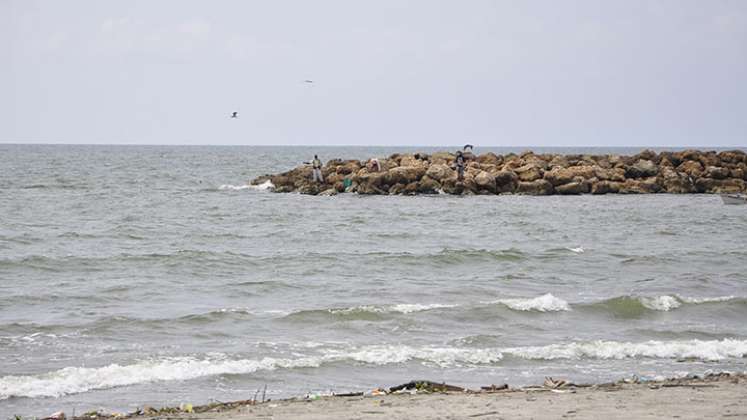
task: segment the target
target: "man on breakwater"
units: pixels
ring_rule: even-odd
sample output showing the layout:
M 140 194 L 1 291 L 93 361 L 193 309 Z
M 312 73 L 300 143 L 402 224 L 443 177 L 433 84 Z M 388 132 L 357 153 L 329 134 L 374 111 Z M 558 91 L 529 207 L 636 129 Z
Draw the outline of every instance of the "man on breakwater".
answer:
M 457 179 L 461 182 L 464 178 L 465 159 L 463 154 L 462 151 L 457 151 L 456 155 L 455 164 L 458 176 Z
M 321 170 L 322 166 L 322 162 L 320 160 L 317 155 L 314 155 L 314 158 L 312 162 L 312 179 L 314 182 L 323 183 L 323 179 Z

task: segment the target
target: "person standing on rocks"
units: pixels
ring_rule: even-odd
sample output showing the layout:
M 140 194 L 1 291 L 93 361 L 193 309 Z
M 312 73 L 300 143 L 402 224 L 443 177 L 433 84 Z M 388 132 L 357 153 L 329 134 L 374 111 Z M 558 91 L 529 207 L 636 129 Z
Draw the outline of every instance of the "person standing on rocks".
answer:
M 380 172 L 381 170 L 381 166 L 379 161 L 378 158 L 372 158 L 370 161 L 370 167 L 372 172 Z
M 324 183 L 323 178 L 321 170 L 322 166 L 322 162 L 320 160 L 317 155 L 314 155 L 314 158 L 312 162 L 312 178 L 314 182 Z
M 463 154 L 462 151 L 457 151 L 456 155 L 455 164 L 459 181 L 462 181 L 464 179 L 465 159 Z

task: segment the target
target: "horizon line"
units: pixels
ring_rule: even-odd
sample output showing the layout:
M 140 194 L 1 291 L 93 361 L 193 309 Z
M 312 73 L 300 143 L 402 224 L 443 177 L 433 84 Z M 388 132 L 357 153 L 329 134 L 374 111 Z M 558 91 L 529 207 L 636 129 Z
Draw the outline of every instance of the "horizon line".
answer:
M 318 147 L 323 148 L 346 147 L 377 147 L 410 148 L 420 147 L 429 148 L 461 148 L 465 145 L 425 145 L 421 144 L 403 145 L 389 145 L 369 144 L 365 145 L 355 144 L 325 144 L 321 145 L 295 144 L 211 144 L 197 143 L 193 144 L 185 143 L 176 144 L 160 143 L 147 144 L 143 143 L 58 143 L 40 142 L 24 143 L 0 142 L 0 146 L 6 145 L 11 146 L 37 145 L 52 146 L 165 146 L 182 147 L 205 146 L 228 147 Z M 650 148 L 687 148 L 700 149 L 715 148 L 719 149 L 732 148 L 745 149 L 747 146 L 743 145 L 713 145 L 705 146 L 683 145 L 627 145 L 623 146 L 615 145 L 559 145 L 555 146 L 541 145 L 474 145 L 475 149 L 484 148 L 597 148 L 639 148 L 643 149 Z

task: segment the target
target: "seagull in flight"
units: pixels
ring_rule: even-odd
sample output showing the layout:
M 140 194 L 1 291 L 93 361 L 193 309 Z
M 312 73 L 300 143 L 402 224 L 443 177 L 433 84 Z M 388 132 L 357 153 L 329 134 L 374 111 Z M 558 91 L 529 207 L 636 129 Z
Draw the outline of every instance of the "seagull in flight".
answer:
M 238 118 L 238 113 L 239 112 L 236 111 L 232 112 L 230 119 L 231 118 Z
M 308 84 L 312 84 L 315 82 L 312 80 L 306 79 L 308 80 L 303 81 Z

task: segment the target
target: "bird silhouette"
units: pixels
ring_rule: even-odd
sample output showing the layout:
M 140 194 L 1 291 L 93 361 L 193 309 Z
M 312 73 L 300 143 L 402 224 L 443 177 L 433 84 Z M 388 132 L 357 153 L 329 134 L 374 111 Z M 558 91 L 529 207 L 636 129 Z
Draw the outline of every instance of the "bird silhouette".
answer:
M 312 80 L 308 80 L 308 79 L 303 82 L 310 84 L 312 84 L 315 82 Z
M 238 118 L 238 112 L 234 111 L 233 113 L 232 111 L 231 118 Z

